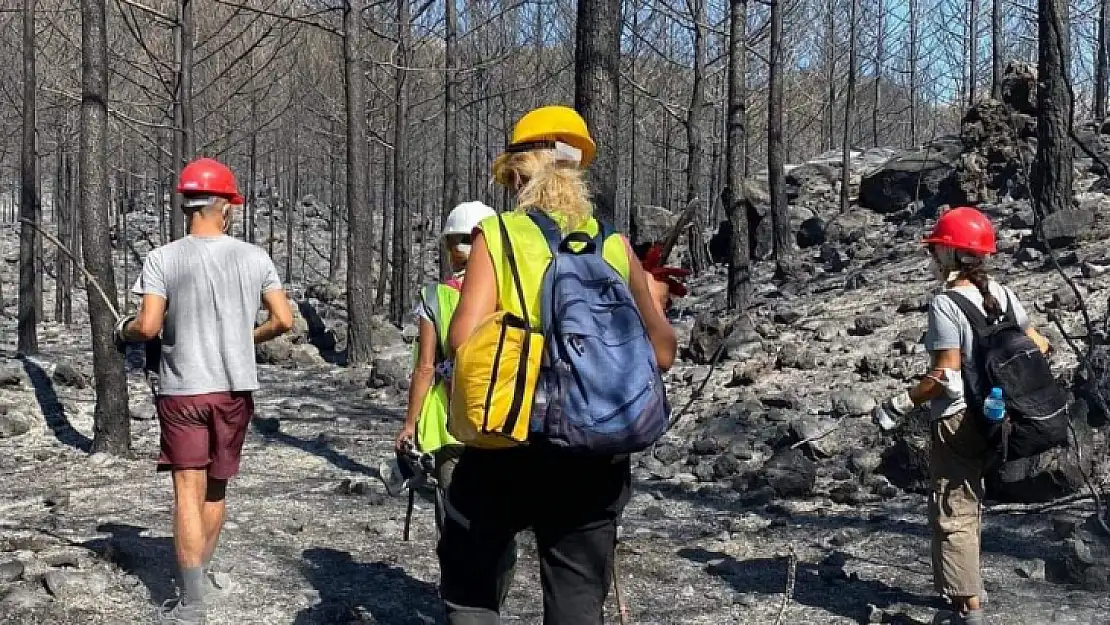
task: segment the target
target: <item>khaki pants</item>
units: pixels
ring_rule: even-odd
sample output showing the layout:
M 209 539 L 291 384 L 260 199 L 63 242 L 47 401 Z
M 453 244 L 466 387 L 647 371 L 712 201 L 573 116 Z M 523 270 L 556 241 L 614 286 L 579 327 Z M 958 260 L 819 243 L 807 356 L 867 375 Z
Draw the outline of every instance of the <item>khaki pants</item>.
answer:
M 981 504 L 985 491 L 984 474 L 988 461 L 987 442 L 974 415 L 961 413 L 933 422 L 930 468 L 933 491 L 930 500 L 930 520 L 933 532 L 932 555 L 935 588 L 937 592 L 952 597 L 980 596 L 983 590 L 980 563 Z

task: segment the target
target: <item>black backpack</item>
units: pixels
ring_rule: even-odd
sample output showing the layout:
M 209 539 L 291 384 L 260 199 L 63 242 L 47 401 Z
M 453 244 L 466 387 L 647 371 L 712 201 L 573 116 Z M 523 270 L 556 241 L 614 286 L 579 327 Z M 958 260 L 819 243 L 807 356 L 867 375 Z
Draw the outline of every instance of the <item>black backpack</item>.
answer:
M 1067 395 L 1053 377 L 1048 361 L 1034 342 L 1021 329 L 1016 320 L 1013 303 L 1007 293 L 1007 310 L 1001 318 L 990 324 L 978 306 L 956 291 L 947 291 L 946 295 L 960 308 L 973 329 L 972 370 L 963 372 L 968 410 L 980 416 L 992 445 L 997 446 L 998 460 L 1002 462 L 1034 456 L 1054 448 L 1067 445 L 1069 420 Z M 1002 388 L 1006 406 L 1006 417 L 1001 424 L 990 423 L 983 415 L 983 403 L 993 387 Z

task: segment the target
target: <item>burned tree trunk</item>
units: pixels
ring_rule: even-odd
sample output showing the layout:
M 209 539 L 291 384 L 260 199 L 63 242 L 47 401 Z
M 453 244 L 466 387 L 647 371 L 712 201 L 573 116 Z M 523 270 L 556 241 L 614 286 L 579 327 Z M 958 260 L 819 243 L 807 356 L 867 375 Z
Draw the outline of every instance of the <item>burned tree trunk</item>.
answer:
M 1003 54 L 1002 38 L 1004 29 L 1004 20 L 1002 4 L 1002 0 L 992 0 L 992 24 L 991 28 L 992 36 L 992 80 L 991 99 L 1002 100 Z
M 694 62 L 691 100 L 686 123 L 688 156 L 687 160 L 686 203 L 691 202 L 698 198 L 702 183 L 703 144 L 702 146 L 705 107 L 704 78 L 706 61 L 707 31 L 705 20 L 705 0 L 692 0 L 694 31 Z M 688 231 L 691 262 L 694 273 L 701 273 L 709 265 L 702 234 L 706 213 L 705 209 L 698 209 Z M 707 202 L 699 202 L 700 206 L 706 206 Z
M 37 330 L 42 312 L 40 301 L 41 295 L 39 269 L 36 251 L 38 234 L 35 226 L 41 225 L 39 203 L 39 190 L 36 147 L 36 93 L 34 0 L 25 0 L 23 8 L 23 49 L 22 53 L 23 67 L 22 136 L 20 163 L 20 217 L 36 225 L 22 223 L 20 230 L 19 277 L 17 341 L 17 351 L 24 355 L 38 354 Z
M 1032 175 L 1032 186 L 1035 207 L 1042 216 L 1070 208 L 1073 191 L 1073 151 L 1070 137 L 1074 104 L 1067 78 L 1070 65 L 1068 0 L 1038 0 L 1039 45 L 1038 50 L 1038 70 L 1039 82 L 1037 95 L 1039 116 L 1037 128 L 1038 144 Z
M 771 202 L 771 215 L 773 235 L 773 252 L 775 260 L 781 262 L 791 255 L 792 247 L 790 232 L 789 213 L 785 185 L 783 132 L 782 128 L 783 120 L 782 15 L 783 0 L 771 0 L 770 21 L 770 49 L 768 103 L 768 145 L 767 149 L 769 190 Z
M 848 212 L 850 198 L 851 131 L 852 120 L 855 116 L 855 110 L 856 87 L 858 68 L 857 51 L 859 0 L 851 0 L 850 11 L 850 21 L 849 52 L 845 117 L 842 138 L 842 154 L 840 200 L 840 213 Z
M 746 78 L 747 0 L 730 0 L 730 26 L 728 78 L 727 150 L 726 155 L 727 181 L 723 198 L 731 231 L 729 257 L 727 302 L 730 310 L 745 310 L 750 292 L 750 269 L 749 226 L 746 207 L 748 201 L 745 190 L 744 166 L 747 156 L 746 151 L 747 83 Z
M 366 161 L 366 101 L 362 91 L 364 79 L 360 54 L 362 26 L 358 0 L 348 0 L 343 7 L 343 28 L 345 35 L 343 43 L 344 76 L 347 124 L 346 139 L 347 162 L 346 181 L 346 199 L 348 211 L 349 242 L 347 250 L 347 266 L 348 344 L 347 361 L 350 366 L 368 365 L 371 360 L 371 332 L 370 317 L 373 310 L 371 264 L 373 228 L 367 196 L 368 171 Z
M 408 88 L 406 67 L 409 60 L 411 24 L 409 0 L 398 0 L 398 47 L 395 89 L 395 126 L 393 159 L 394 165 L 394 212 L 390 293 L 390 319 L 400 326 L 409 310 L 408 299 L 409 284 L 412 278 L 409 274 L 409 259 L 412 247 L 411 210 L 408 203 L 407 153 L 408 131 Z
M 594 162 L 587 171 L 587 178 L 594 196 L 596 217 L 614 224 L 619 159 L 618 138 L 621 12 L 621 0 L 579 0 L 577 10 L 575 53 L 575 107 L 583 116 L 598 148 Z
M 1094 108 L 1094 116 L 1101 121 L 1107 117 L 1108 93 L 1110 87 L 1110 47 L 1108 31 L 1110 29 L 1110 0 L 1100 0 L 1099 13 L 1096 39 L 1097 38 L 1095 77 Z
M 82 86 L 79 161 L 79 204 L 83 213 L 82 231 L 84 264 L 112 301 L 106 303 L 92 284 L 86 284 L 92 340 L 96 397 L 93 450 L 122 455 L 130 450 L 130 421 L 128 409 L 128 391 L 122 353 L 115 347 L 112 336 L 115 321 L 112 308 L 119 310 L 112 259 L 108 217 L 109 201 L 107 147 L 108 62 L 105 0 L 81 0 L 82 28 Z
M 457 114 L 456 89 L 457 77 L 455 67 L 457 60 L 457 10 L 454 2 L 445 2 L 445 65 L 444 88 L 444 132 L 443 155 L 442 205 L 440 223 L 441 228 L 451 210 L 459 203 Z M 441 277 L 446 277 L 450 272 L 450 265 L 444 249 L 440 246 L 439 255 L 440 271 Z M 536 6 L 537 15 L 542 15 L 541 8 Z M 542 39 L 542 33 L 537 32 L 537 37 Z M 537 53 L 537 65 L 541 61 Z

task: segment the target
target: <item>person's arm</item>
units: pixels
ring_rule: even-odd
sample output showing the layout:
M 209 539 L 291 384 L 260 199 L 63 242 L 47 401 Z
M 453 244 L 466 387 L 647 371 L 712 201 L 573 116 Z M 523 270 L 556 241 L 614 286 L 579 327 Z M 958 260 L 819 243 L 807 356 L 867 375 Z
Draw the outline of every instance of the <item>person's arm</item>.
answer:
M 253 339 L 255 344 L 261 344 L 288 332 L 293 326 L 293 313 L 284 289 L 277 288 L 266 291 L 262 297 L 263 306 L 268 313 L 268 319 L 253 330 Z
M 451 322 L 448 334 L 450 350 L 453 354 L 470 336 L 481 321 L 497 310 L 498 296 L 495 270 L 482 232 L 476 232 L 472 242 L 472 249 L 467 263 L 466 276 L 462 288 L 459 302 Z
M 957 371 L 961 370 L 962 364 L 961 352 L 959 348 L 938 350 L 932 353 L 933 359 L 933 369 L 909 391 L 909 395 L 915 407 L 940 396 L 945 392 L 942 382 L 947 374 L 946 370 Z
M 158 337 L 162 330 L 166 309 L 166 300 L 163 296 L 149 293 L 144 295 L 138 312 L 133 320 L 123 325 L 120 335 L 126 342 L 142 342 L 152 340 Z
M 645 271 L 626 240 L 625 245 L 629 260 L 630 277 L 629 284 L 634 299 L 643 319 L 656 356 L 657 363 L 661 370 L 668 370 L 673 365 L 677 349 L 677 340 L 673 329 L 665 317 L 664 309 L 668 293 L 666 285 L 661 283 L 662 288 L 652 289 L 649 280 L 654 281 Z
M 433 325 L 427 318 L 420 318 L 417 361 L 412 374 L 408 394 L 408 403 L 405 419 L 401 429 L 395 441 L 395 447 L 400 450 L 404 440 L 414 440 L 416 428 L 423 404 L 428 393 L 434 384 L 436 348 L 437 336 Z

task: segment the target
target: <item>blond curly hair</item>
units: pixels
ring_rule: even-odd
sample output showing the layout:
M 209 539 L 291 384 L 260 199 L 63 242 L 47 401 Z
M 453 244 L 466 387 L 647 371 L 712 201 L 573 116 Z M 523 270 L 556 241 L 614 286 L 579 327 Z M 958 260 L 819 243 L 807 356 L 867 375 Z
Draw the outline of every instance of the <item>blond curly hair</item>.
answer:
M 516 210 L 520 212 L 531 210 L 541 210 L 548 214 L 566 231 L 578 230 L 588 222 L 593 213 L 592 199 L 581 169 L 570 163 L 557 161 L 552 153 L 546 149 L 514 153 L 506 152 L 496 158 L 492 166 L 493 179 L 499 184 L 511 190 L 516 190 Z

